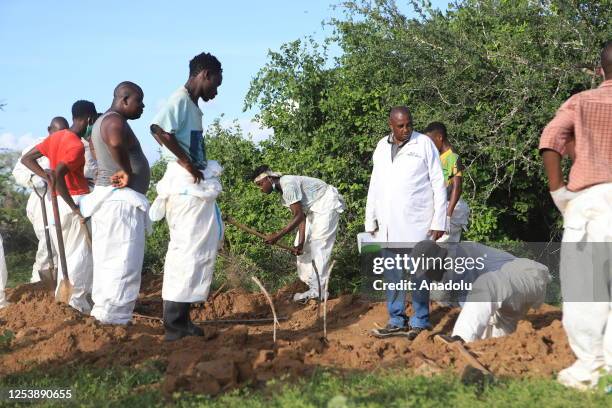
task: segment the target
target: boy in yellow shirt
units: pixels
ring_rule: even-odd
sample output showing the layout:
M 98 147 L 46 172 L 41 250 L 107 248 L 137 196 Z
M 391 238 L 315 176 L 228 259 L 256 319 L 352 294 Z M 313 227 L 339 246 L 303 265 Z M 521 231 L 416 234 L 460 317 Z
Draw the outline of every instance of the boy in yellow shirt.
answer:
M 437 242 L 459 242 L 461 238 L 462 230 L 466 228 L 470 212 L 469 207 L 465 201 L 460 198 L 462 190 L 462 167 L 459 155 L 453 152 L 451 144 L 448 140 L 446 127 L 443 123 L 437 122 L 432 122 L 426 128 L 424 133 L 431 138 L 439 152 L 446 185 L 448 202 L 447 213 L 446 232 Z

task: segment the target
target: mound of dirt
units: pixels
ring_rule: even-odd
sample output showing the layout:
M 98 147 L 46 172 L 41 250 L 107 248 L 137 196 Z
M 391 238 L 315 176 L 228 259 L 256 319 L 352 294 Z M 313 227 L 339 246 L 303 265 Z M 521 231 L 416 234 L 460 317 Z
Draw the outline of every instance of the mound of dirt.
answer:
M 434 327 L 431 332 L 424 332 L 411 342 L 401 338 L 382 340 L 372 338 L 368 332 L 377 325 L 384 326 L 388 317 L 384 303 L 371 303 L 360 296 L 346 295 L 329 300 L 327 307 L 327 340 L 322 339 L 322 308 L 313 301 L 306 305 L 296 304 L 290 300 L 295 287 L 282 289 L 273 296 L 278 316 L 285 318 L 278 327 L 276 344 L 272 339 L 272 324 L 231 325 L 211 320 L 271 318 L 271 312 L 263 294 L 233 290 L 224 292 L 192 310 L 192 320 L 201 322 L 206 334 L 203 338 L 190 337 L 171 343 L 163 342 L 163 328 L 159 319 L 135 318 L 133 324 L 123 327 L 103 325 L 63 304 L 57 303 L 48 289 L 38 284 L 28 284 L 8 291 L 10 306 L 0 310 L 0 331 L 10 330 L 16 335 L 9 348 L 0 354 L 0 377 L 21 371 L 46 370 L 77 363 L 103 367 L 120 365 L 137 366 L 149 360 L 156 360 L 165 366 L 166 374 L 162 388 L 167 394 L 179 389 L 215 395 L 246 383 L 254 384 L 285 375 L 296 376 L 307 375 L 318 367 L 328 367 L 343 371 L 364 370 L 391 367 L 412 367 L 420 374 L 431 375 L 446 369 L 463 372 L 468 363 L 451 347 L 435 343 L 430 337 L 435 332 L 451 332 L 459 310 L 440 307 L 432 303 L 431 320 Z M 519 324 L 517 331 L 510 336 L 471 343 L 467 347 L 495 376 L 550 376 L 572 363 L 574 358 L 561 325 L 559 309 L 545 305 Z M 160 318 L 162 306 L 160 298 L 161 278 L 155 277 L 144 282 L 136 313 Z

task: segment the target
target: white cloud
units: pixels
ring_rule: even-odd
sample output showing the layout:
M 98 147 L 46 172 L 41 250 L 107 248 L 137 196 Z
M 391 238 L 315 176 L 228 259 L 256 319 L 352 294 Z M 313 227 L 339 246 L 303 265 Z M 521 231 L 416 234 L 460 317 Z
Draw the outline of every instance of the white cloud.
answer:
M 0 148 L 11 150 L 15 150 L 20 152 L 27 147 L 37 142 L 39 138 L 33 136 L 32 133 L 27 133 L 23 135 L 19 136 L 9 132 L 4 133 L 0 134 Z
M 274 134 L 274 129 L 265 127 L 264 126 L 252 118 L 242 118 L 237 120 L 238 124 L 242 130 L 244 136 L 250 136 L 255 143 L 262 141 L 267 139 Z M 234 121 L 225 120 L 220 123 L 224 127 L 230 127 L 234 125 Z

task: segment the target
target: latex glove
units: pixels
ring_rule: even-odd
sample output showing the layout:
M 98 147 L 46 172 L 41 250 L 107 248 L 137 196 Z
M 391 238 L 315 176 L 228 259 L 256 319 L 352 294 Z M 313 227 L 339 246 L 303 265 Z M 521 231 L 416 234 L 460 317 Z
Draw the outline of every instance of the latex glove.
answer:
M 554 191 L 551 191 L 550 194 L 554 203 L 559 210 L 563 215 L 569 202 L 572 199 L 576 196 L 576 193 L 570 192 L 572 191 L 567 190 L 566 185 Z

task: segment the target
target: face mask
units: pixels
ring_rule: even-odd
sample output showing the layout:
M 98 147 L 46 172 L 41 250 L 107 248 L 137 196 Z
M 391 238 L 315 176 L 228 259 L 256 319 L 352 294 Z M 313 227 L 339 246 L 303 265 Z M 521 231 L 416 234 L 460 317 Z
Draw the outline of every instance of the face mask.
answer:
M 93 128 L 93 125 L 89 125 L 88 123 L 87 129 L 86 127 L 85 133 L 83 137 L 84 139 L 89 140 L 89 139 L 91 136 Z

